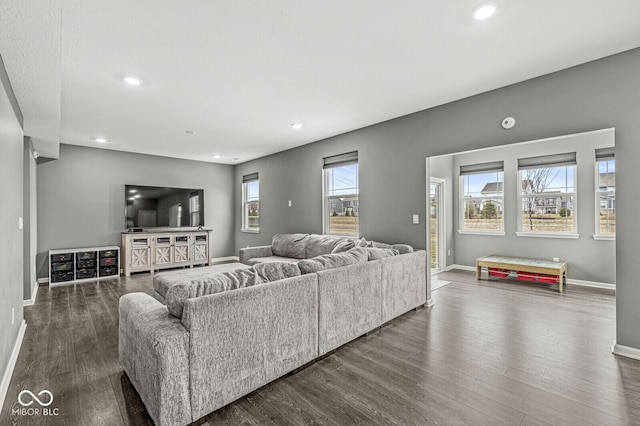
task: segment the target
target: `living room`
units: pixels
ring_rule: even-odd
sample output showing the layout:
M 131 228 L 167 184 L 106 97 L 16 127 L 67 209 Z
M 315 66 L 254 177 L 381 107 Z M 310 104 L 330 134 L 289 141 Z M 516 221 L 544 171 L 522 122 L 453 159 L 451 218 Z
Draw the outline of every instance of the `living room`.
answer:
M 106 293 L 110 306 L 99 312 L 100 304 L 90 305 L 108 325 L 117 320 L 117 294 L 130 291 L 150 291 L 153 274 L 137 273 L 131 281 L 124 277 L 113 280 L 117 292 L 108 289 L 112 280 L 57 287 L 48 287 L 48 250 L 83 247 L 120 246 L 122 232 L 127 230 L 123 212 L 126 206 L 125 184 L 204 189 L 204 227 L 210 231 L 209 257 L 220 263 L 236 258 L 241 248 L 270 245 L 275 234 L 302 232 L 312 234 L 324 234 L 323 158 L 357 151 L 359 228 L 358 236 L 374 241 L 409 244 L 417 249 L 427 249 L 429 158 L 614 128 L 617 190 L 620 195 L 616 213 L 617 231 L 614 241 L 592 241 L 592 236 L 581 232 L 575 244 L 608 246 L 606 257 L 588 250 L 577 276 L 580 281 L 615 284 L 615 297 L 608 298 L 608 313 L 616 324 L 608 345 L 601 345 L 608 373 L 612 362 L 619 366 L 625 389 L 637 385 L 640 354 L 639 314 L 640 292 L 637 282 L 640 266 L 634 257 L 640 230 L 635 224 L 635 162 L 640 156 L 640 146 L 636 140 L 640 130 L 640 81 L 636 70 L 640 68 L 640 40 L 631 18 L 639 6 L 621 0 L 599 43 L 572 45 L 569 39 L 555 54 L 553 65 L 520 53 L 521 67 L 498 82 L 497 70 L 468 90 L 456 89 L 456 78 L 468 72 L 474 62 L 463 72 L 456 70 L 448 93 L 431 92 L 434 101 L 413 100 L 408 113 L 392 114 L 351 128 L 332 112 L 316 122 L 282 113 L 282 127 L 290 134 L 267 150 L 264 146 L 244 146 L 235 151 L 231 142 L 218 142 L 215 134 L 199 129 L 194 123 L 207 120 L 206 115 L 174 122 L 173 150 L 190 152 L 184 156 L 153 149 L 154 131 L 167 131 L 158 123 L 150 123 L 137 116 L 128 120 L 129 138 L 146 139 L 151 146 L 135 151 L 118 139 L 120 130 L 99 128 L 89 130 L 65 109 L 78 103 L 77 92 L 92 90 L 84 84 L 69 89 L 69 76 L 58 76 L 58 124 L 66 136 L 47 139 L 38 125 L 41 115 L 34 107 L 33 98 L 24 97 L 26 84 L 39 78 L 26 79 L 29 63 L 40 60 L 34 53 L 23 63 L 15 61 L 19 54 L 10 44 L 29 30 L 16 30 L 15 14 L 4 13 L 2 36 L 0 54 L 4 63 L 0 75 L 3 82 L 0 135 L 6 150 L 0 162 L 3 181 L 11 183 L 3 190 L 2 229 L 5 243 L 0 250 L 0 261 L 5 272 L 0 299 L 0 310 L 4 316 L 0 330 L 0 366 L 3 373 L 3 398 L 2 419 L 10 418 L 9 409 L 17 403 L 16 382 L 10 387 L 13 368 L 26 353 L 42 351 L 55 355 L 67 350 L 52 343 L 47 336 L 49 320 L 64 321 L 51 306 L 73 306 L 75 296 L 87 301 L 93 291 Z M 124 65 L 105 71 L 119 97 L 110 109 L 101 104 L 85 113 L 96 116 L 93 125 L 129 103 L 137 105 L 146 96 L 142 109 L 156 105 L 161 111 L 159 85 L 166 84 L 156 80 L 131 89 L 110 76 Z M 466 282 L 470 295 L 487 304 L 493 299 L 512 303 L 511 294 L 520 292 L 525 299 L 531 295 L 525 286 L 490 283 L 484 288 L 468 275 L 453 275 L 455 281 Z M 259 178 L 260 232 L 243 232 L 243 177 L 257 173 Z M 455 300 L 463 284 L 426 294 L 436 305 L 398 321 L 411 330 L 428 326 L 428 318 L 420 315 L 436 316 L 439 301 L 452 312 L 456 311 Z M 586 310 L 599 304 L 600 290 L 569 285 L 567 295 L 588 301 L 581 307 L 576 299 L 564 305 L 556 290 L 542 288 L 543 300 L 550 300 L 550 308 L 561 310 L 574 306 Z M 471 236 L 460 235 L 452 246 L 452 254 L 446 265 L 476 266 L 470 263 L 478 254 Z M 126 395 L 121 388 L 117 397 L 110 396 L 111 408 L 93 406 L 96 412 L 113 410 L 123 416 L 115 423 L 133 423 L 133 419 L 151 420 L 143 415 L 144 407 L 134 406 L 131 417 L 124 415 L 129 407 L 117 398 L 135 400 L 135 391 Z M 638 418 L 637 403 L 609 409 L 593 404 L 597 413 L 604 412 L 612 417 L 596 417 L 595 423 L 634 423 Z M 40 371 L 35 363 L 22 369 L 36 371 L 23 386 L 35 392 L 47 387 L 47 374 L 55 365 Z M 558 240 L 539 242 L 533 257 L 572 257 L 566 239 L 558 255 L 550 249 Z M 481 237 L 483 254 L 502 253 L 500 237 Z M 68 371 L 83 371 L 89 361 L 76 342 L 70 350 L 80 350 Z M 251 397 L 223 412 L 227 420 L 249 408 Z M 506 230 L 520 254 L 526 254 L 514 224 Z M 570 415 L 546 419 L 587 422 L 573 405 Z M 103 366 L 110 378 L 122 376 L 113 358 Z M 77 373 L 69 373 L 67 388 L 80 392 Z M 504 117 L 515 117 L 516 125 L 508 130 L 500 125 Z M 391 95 L 380 91 L 377 109 L 383 109 Z M 403 347 L 417 336 L 401 342 L 397 336 L 385 350 L 390 353 L 392 344 Z M 533 408 L 517 407 L 533 425 Z M 307 128 L 327 127 L 316 136 L 304 135 Z M 610 3 L 594 1 L 594 10 L 608 10 Z M 309 369 L 297 374 L 311 381 L 315 370 Z M 92 386 L 88 395 L 99 400 L 102 391 Z M 264 134 L 264 144 L 278 138 L 280 133 Z M 590 13 L 580 17 L 594 25 L 599 20 Z M 188 159 L 193 152 L 206 154 L 207 160 Z M 47 313 L 37 313 L 37 304 L 49 303 Z M 105 144 L 89 139 L 102 136 L 102 132 L 109 134 Z M 350 357 L 368 343 L 354 343 Z M 312 412 L 297 418 L 309 422 L 315 418 Z M 73 340 L 73 336 L 56 331 L 55 337 Z M 21 417 L 18 424 L 27 424 L 38 419 Z M 525 418 L 501 416 L 502 423 L 510 424 L 510 420 Z M 278 382 L 282 393 L 290 386 L 285 380 Z M 401 359 L 409 359 L 416 354 L 410 348 Z M 484 33 L 471 31 L 466 36 L 482 38 Z M 377 9 L 379 22 L 384 22 L 384 9 Z M 74 143 L 76 133 L 90 135 Z M 330 356 L 324 360 L 331 366 L 338 362 Z M 273 108 L 260 98 L 262 110 Z M 342 403 L 350 407 L 348 396 L 341 395 Z M 226 420 L 219 413 L 211 422 Z M 591 213 L 581 213 L 580 220 L 590 218 Z M 289 126 L 302 121 L 301 130 Z M 216 140 L 215 147 L 207 147 L 208 140 Z M 265 98 L 277 101 L 273 91 Z M 201 141 L 202 132 L 213 137 Z M 319 423 L 332 421 L 319 415 Z M 587 32 L 581 22 L 576 30 Z M 321 77 L 311 73 L 309 82 Z M 420 406 L 427 413 L 434 406 Z M 342 124 L 328 128 L 332 120 Z M 535 338 L 546 340 L 542 331 Z M 629 400 L 638 393 L 629 390 Z M 436 322 L 446 329 L 445 320 Z M 344 382 L 344 390 L 354 384 Z M 589 262 L 597 272 L 590 273 Z M 102 327 L 95 317 L 95 328 Z M 248 94 L 243 102 L 252 102 Z M 524 399 L 537 400 L 529 394 Z M 315 397 L 311 389 L 307 398 Z M 523 301 L 524 310 L 531 308 Z

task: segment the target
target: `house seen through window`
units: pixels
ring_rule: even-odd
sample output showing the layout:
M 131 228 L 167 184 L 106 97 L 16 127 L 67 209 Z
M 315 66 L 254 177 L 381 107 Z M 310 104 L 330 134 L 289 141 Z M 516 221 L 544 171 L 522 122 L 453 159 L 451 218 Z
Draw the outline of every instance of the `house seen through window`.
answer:
M 613 148 L 596 149 L 596 236 L 615 236 L 616 228 L 616 208 L 615 185 L 615 160 Z
M 504 205 L 504 165 L 502 161 L 496 162 L 461 166 L 460 170 L 462 219 L 460 229 L 465 230 L 488 231 L 501 231 L 505 228 L 503 223 Z
M 576 170 L 576 153 L 571 153 L 518 159 L 519 185 L 519 208 L 520 212 L 519 231 L 539 233 L 576 233 L 577 200 L 575 180 Z
M 242 212 L 243 216 L 242 228 L 244 231 L 255 232 L 259 231 L 260 226 L 259 221 L 260 216 L 259 211 L 259 178 L 258 173 L 255 173 L 243 176 L 243 208 Z
M 359 236 L 359 192 L 358 169 L 358 152 L 354 152 L 323 158 L 324 193 L 323 207 L 324 233 L 329 234 L 353 236 Z

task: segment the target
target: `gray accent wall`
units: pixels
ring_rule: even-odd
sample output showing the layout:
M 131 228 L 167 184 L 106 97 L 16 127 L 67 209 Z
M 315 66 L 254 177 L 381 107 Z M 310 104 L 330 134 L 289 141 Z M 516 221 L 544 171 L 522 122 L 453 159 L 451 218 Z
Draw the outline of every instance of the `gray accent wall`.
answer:
M 100 149 L 60 144 L 60 159 L 39 164 L 37 173 L 38 189 L 38 277 L 48 277 L 48 250 L 121 244 L 121 232 L 126 230 L 124 184 L 204 189 L 205 215 L 205 228 L 211 230 L 210 257 L 223 257 L 233 255 L 234 251 L 233 212 L 230 206 L 234 206 L 233 179 L 233 166 Z
M 640 48 L 626 52 L 382 123 L 236 166 L 234 189 L 236 193 L 235 248 L 269 243 L 272 235 L 278 232 L 322 232 L 322 204 L 321 161 L 324 156 L 359 150 L 361 234 L 367 238 L 385 241 L 400 241 L 424 248 L 426 244 L 426 197 L 425 158 L 440 155 L 607 128 L 616 128 L 617 172 L 617 225 L 619 230 L 616 245 L 617 323 L 617 344 L 640 349 L 640 284 L 640 263 L 637 258 L 640 224 L 636 217 L 640 207 L 640 200 L 637 196 L 637 164 L 640 159 L 640 72 Z M 241 233 L 241 175 L 260 171 L 261 234 Z M 507 116 L 515 117 L 518 124 L 511 130 L 503 130 L 500 123 Z M 421 225 L 412 225 L 410 215 L 420 213 Z M 380 99 L 380 107 L 384 109 L 384 99 Z M 292 200 L 292 207 L 287 207 L 287 200 Z
M 0 381 L 6 372 L 14 345 L 18 336 L 23 317 L 23 230 L 19 230 L 19 218 L 23 216 L 23 140 L 22 117 L 16 104 L 12 102 L 14 96 L 0 57 L 0 144 L 2 148 L 0 159 L 0 182 L 2 182 L 2 201 L 0 211 L 0 277 Z M 0 401 L 0 408 L 4 402 Z

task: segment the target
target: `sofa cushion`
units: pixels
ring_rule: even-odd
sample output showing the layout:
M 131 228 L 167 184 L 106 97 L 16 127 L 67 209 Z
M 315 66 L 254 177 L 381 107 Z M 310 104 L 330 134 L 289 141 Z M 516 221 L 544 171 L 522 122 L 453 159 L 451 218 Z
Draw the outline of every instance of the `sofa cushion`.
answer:
M 155 297 L 164 304 L 164 299 L 168 290 L 175 285 L 191 280 L 205 278 L 209 276 L 239 269 L 250 269 L 248 265 L 241 264 L 235 263 L 220 264 L 209 266 L 204 266 L 191 269 L 183 269 L 158 272 L 153 276 L 153 285 L 154 289 L 162 299 Z
M 333 249 L 331 252 L 332 254 L 345 252 L 354 248 L 355 248 L 357 240 L 351 239 L 345 239 L 337 244 Z
M 307 241 L 306 254 L 306 259 L 310 259 L 317 256 L 332 253 L 335 247 L 345 241 L 349 241 L 349 238 L 327 235 L 310 234 Z
M 368 241 L 364 238 L 360 238 L 360 239 L 356 241 L 356 243 L 355 247 L 373 247 L 372 242 Z
M 248 260 L 248 264 L 254 266 L 261 263 L 282 262 L 292 263 L 296 263 L 300 261 L 300 259 L 287 257 L 275 256 L 270 256 L 266 257 L 253 258 Z
M 405 244 L 393 244 L 390 248 L 396 250 L 401 254 L 405 254 L 414 252 L 414 250 L 412 246 Z
M 265 263 L 259 263 L 253 266 L 253 268 L 263 282 L 268 282 L 280 280 L 302 275 L 297 263 L 285 262 L 267 262 Z
M 168 289 L 165 298 L 169 313 L 181 319 L 183 311 L 184 303 L 186 299 L 247 287 L 263 283 L 263 281 L 255 270 L 251 269 L 243 269 L 187 280 Z
M 300 259 L 306 259 L 306 250 L 309 234 L 295 233 L 293 234 L 277 234 L 272 237 L 272 251 L 273 255 L 277 256 Z
M 399 254 L 398 250 L 390 248 L 379 248 L 369 247 L 364 249 L 367 253 L 369 261 L 382 259 L 383 258 L 394 256 Z
M 368 261 L 368 255 L 364 248 L 355 248 L 346 252 L 340 253 L 322 255 L 309 259 L 301 260 L 298 265 L 302 274 L 314 273 L 322 270 L 331 269 L 358 263 L 363 263 Z
M 375 241 L 371 241 L 369 247 L 380 248 L 391 248 L 391 245 L 389 244 Z

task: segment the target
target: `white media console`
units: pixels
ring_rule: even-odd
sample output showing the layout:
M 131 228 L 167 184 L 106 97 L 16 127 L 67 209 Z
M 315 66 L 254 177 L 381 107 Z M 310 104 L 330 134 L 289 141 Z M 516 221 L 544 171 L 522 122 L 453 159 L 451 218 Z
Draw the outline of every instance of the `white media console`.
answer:
M 134 232 L 122 232 L 123 267 L 125 276 L 129 276 L 133 272 L 142 272 L 146 271 L 153 272 L 161 269 L 179 267 L 192 267 L 196 265 L 209 265 L 209 230 L 192 231 L 156 231 Z

